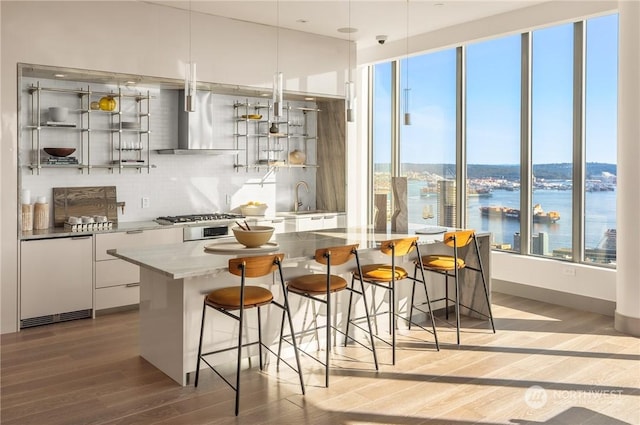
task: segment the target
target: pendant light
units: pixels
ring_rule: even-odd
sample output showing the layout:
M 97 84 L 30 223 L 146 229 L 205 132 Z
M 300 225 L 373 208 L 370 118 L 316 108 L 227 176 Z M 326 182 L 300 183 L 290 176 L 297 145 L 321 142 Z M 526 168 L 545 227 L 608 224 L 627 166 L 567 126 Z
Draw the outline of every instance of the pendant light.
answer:
M 191 37 L 191 0 L 189 1 L 188 22 L 189 60 L 185 65 L 185 73 L 184 108 L 186 112 L 195 112 L 196 108 L 195 102 L 196 92 L 196 64 L 192 60 L 192 53 L 191 48 L 192 44 Z
M 279 68 L 279 1 L 276 1 L 276 67 L 276 71 L 273 78 L 273 94 L 272 99 L 273 105 L 274 117 L 282 117 L 283 91 L 283 75 Z
M 351 55 L 351 34 L 353 30 L 351 26 L 351 0 L 348 0 L 348 25 L 347 29 L 348 35 L 348 78 L 345 84 L 346 112 L 347 122 L 355 122 L 355 115 L 354 111 L 355 105 L 355 86 L 352 80 Z
M 404 108 L 404 125 L 411 125 L 410 102 L 410 96 L 409 75 L 409 0 L 406 0 L 406 36 L 405 45 L 406 49 L 405 68 L 405 84 L 403 104 Z

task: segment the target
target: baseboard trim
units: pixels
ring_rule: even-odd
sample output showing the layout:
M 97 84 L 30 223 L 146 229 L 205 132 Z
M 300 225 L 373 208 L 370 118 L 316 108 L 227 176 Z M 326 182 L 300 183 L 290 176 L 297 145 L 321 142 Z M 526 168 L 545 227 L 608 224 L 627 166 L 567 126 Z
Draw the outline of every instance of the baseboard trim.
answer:
M 618 331 L 626 334 L 631 336 L 640 337 L 640 318 L 626 316 L 616 311 L 615 313 L 614 328 Z
M 95 315 L 96 317 L 125 311 L 138 310 L 139 308 L 139 304 L 132 304 L 130 305 L 129 305 L 114 307 L 98 310 L 95 311 Z
M 567 307 L 573 308 L 578 310 L 591 312 L 614 317 L 616 306 L 614 301 L 605 300 L 543 288 L 523 284 L 500 280 L 493 278 L 491 282 L 493 292 L 498 292 Z

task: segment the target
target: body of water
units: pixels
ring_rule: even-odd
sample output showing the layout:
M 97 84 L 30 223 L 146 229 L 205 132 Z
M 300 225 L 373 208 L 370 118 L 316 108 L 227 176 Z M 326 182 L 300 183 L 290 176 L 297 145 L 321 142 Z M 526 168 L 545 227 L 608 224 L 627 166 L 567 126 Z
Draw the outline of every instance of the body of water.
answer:
M 482 231 L 492 232 L 493 243 L 514 243 L 513 235 L 519 231 L 519 220 L 488 217 L 482 217 L 479 207 L 486 206 L 495 206 L 515 208 L 519 208 L 520 191 L 494 190 L 490 196 L 472 196 L 468 198 L 467 213 L 467 227 Z M 549 240 L 549 255 L 554 249 L 563 248 L 571 248 L 572 220 L 572 190 L 534 190 L 531 204 L 540 204 L 545 212 L 556 211 L 560 214 L 560 220 L 555 223 L 534 223 L 532 229 L 532 235 L 542 232 L 547 233 Z M 587 192 L 585 199 L 585 247 L 590 248 L 596 248 L 602 240 L 606 229 L 616 229 L 616 191 Z M 409 222 L 415 224 L 438 225 L 437 216 L 437 198 L 435 194 L 425 197 L 420 197 L 420 188 L 426 186 L 424 182 L 410 180 L 408 186 Z M 433 211 L 435 217 L 428 219 L 423 219 L 423 213 L 425 206 L 427 211 Z

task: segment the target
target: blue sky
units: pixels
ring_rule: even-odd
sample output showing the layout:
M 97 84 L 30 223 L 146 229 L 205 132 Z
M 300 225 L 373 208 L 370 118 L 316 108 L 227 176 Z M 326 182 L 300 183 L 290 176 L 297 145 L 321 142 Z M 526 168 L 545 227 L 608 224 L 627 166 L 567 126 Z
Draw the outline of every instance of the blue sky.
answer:
M 520 34 L 467 45 L 467 155 L 469 164 L 519 164 L 520 110 Z M 539 30 L 533 32 L 532 129 L 532 154 L 534 163 L 572 162 L 572 86 L 573 24 L 567 24 Z M 401 162 L 430 163 L 455 162 L 455 48 L 443 51 L 409 58 L 408 83 L 410 90 L 412 125 L 401 127 Z M 587 162 L 616 163 L 617 55 L 617 14 L 587 20 L 586 115 Z M 389 162 L 391 67 L 387 64 L 376 65 L 374 120 L 374 162 Z M 401 72 L 401 87 L 406 88 L 407 72 L 405 68 Z

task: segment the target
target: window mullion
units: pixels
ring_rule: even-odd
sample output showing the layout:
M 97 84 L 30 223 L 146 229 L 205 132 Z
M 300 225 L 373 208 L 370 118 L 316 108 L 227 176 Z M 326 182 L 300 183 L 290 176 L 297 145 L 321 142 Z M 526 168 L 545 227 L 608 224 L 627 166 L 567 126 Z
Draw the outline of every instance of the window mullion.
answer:
M 584 200 L 585 174 L 585 94 L 586 27 L 584 21 L 574 23 L 573 73 L 573 136 L 572 201 L 573 205 L 572 212 L 572 260 L 577 263 L 584 259 L 584 213 L 585 209 Z
M 532 89 L 531 81 L 532 77 L 532 57 L 531 32 L 522 33 L 521 40 L 521 125 L 520 182 L 520 236 L 521 234 L 520 254 L 530 254 L 531 250 L 531 245 L 530 240 L 532 216 L 531 195 L 532 189 L 531 138 L 532 134 L 531 127 L 531 111 L 532 101 L 531 97 Z

